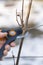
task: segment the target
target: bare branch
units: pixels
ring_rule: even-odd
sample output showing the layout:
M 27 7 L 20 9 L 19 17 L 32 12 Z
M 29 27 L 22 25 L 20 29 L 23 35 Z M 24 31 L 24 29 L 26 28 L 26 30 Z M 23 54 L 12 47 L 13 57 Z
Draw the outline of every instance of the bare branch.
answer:
M 19 63 L 19 60 L 22 47 L 24 38 L 22 38 L 21 41 L 18 53 L 17 62 L 16 60 L 16 65 L 20 64 Z M 24 0 L 23 0 L 22 5 L 22 17 L 21 21 L 22 29 L 24 27 L 23 20 L 23 12 Z M 25 34 L 25 30 L 24 29 L 22 34 L 24 35 Z
M 23 14 L 24 4 L 24 0 L 22 0 L 22 19 L 19 13 L 18 15 L 17 13 L 17 9 L 16 12 L 16 20 L 19 26 L 23 26 L 21 27 L 23 28 L 24 27 L 23 18 Z M 20 25 L 18 21 L 17 16 L 19 16 L 20 17 L 21 25 Z
M 23 14 L 24 4 L 24 0 L 22 0 L 22 22 L 21 20 L 22 28 L 24 26 L 23 21 Z
M 17 9 L 16 11 L 16 20 L 19 26 L 21 27 L 21 26 L 18 21 L 17 16 L 18 16 L 17 13 Z M 21 17 L 19 15 L 20 19 L 21 21 Z
M 22 21 L 21 17 L 18 13 L 17 16 L 19 16 L 20 20 L 21 21 Z M 21 25 L 22 27 L 22 24 Z
M 14 63 L 14 65 L 15 65 L 15 57 L 13 53 L 13 50 L 12 52 L 12 56 Z
M 16 64 L 17 65 L 19 64 L 19 60 L 22 47 L 24 38 L 22 38 L 21 41 L 19 49 L 18 55 L 17 59 Z
M 28 25 L 28 21 L 30 13 L 32 2 L 32 0 L 31 0 L 28 6 L 28 10 L 26 20 L 25 24 L 27 28 Z
M 22 2 L 22 21 L 23 19 L 23 12 L 24 4 L 24 0 Z
M 21 41 L 18 53 L 16 64 L 17 65 L 19 64 L 19 60 L 22 47 L 24 38 L 22 38 Z M 28 24 L 28 20 L 30 13 L 31 6 L 32 2 L 32 0 L 31 0 L 28 11 L 26 19 L 26 26 Z M 23 0 L 22 7 L 22 20 L 21 21 L 22 29 L 26 27 L 25 26 L 23 22 L 23 12 L 24 0 Z M 24 29 L 22 33 L 24 35 L 26 31 L 26 29 Z

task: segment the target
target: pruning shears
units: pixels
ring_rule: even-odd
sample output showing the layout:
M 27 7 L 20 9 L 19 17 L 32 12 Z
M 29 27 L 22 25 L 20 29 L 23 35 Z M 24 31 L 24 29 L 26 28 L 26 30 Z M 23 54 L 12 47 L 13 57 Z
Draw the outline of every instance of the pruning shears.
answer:
M 0 50 L 0 58 L 4 57 L 3 56 L 3 52 L 5 48 L 5 45 L 9 44 L 9 46 L 11 42 L 16 40 L 16 38 L 20 38 L 21 37 L 17 37 L 21 34 L 22 34 L 22 28 L 19 27 L 11 30 L 3 29 L 2 28 L 2 32 L 7 32 L 8 34 L 7 35 L 7 39 L 5 43 Z M 22 35 L 21 39 L 23 37 Z

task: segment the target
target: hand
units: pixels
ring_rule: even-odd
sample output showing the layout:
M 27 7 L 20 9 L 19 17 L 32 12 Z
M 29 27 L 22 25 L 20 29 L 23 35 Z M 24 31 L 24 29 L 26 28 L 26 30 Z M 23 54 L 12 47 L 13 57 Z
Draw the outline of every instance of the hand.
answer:
M 3 46 L 6 41 L 6 38 L 5 38 L 7 35 L 6 31 L 5 33 L 1 32 L 1 29 L 0 31 L 0 48 Z M 15 43 L 13 41 L 12 44 L 11 42 L 9 46 L 8 43 L 5 47 L 5 51 L 4 49 L 3 54 L 5 57 L 10 49 L 10 47 L 14 47 L 15 45 Z

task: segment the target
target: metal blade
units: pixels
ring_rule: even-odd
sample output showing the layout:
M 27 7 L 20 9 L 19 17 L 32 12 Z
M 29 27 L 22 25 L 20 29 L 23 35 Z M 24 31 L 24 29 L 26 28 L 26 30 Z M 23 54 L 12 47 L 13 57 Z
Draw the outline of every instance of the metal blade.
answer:
M 24 35 L 20 35 L 22 36 L 17 36 L 17 39 L 25 38 L 27 36 Z
M 25 35 L 23 35 L 17 36 L 17 39 L 19 39 L 27 37 L 29 34 L 30 33 L 26 32 Z

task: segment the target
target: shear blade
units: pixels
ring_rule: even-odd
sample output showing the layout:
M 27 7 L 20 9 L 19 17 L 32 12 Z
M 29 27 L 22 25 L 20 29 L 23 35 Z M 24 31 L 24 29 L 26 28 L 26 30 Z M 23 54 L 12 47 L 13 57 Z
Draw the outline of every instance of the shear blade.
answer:
M 19 39 L 27 37 L 29 33 L 28 32 L 24 35 L 17 36 L 17 39 Z
M 21 35 L 23 36 L 17 36 L 17 39 L 20 39 L 25 37 L 25 35 Z

